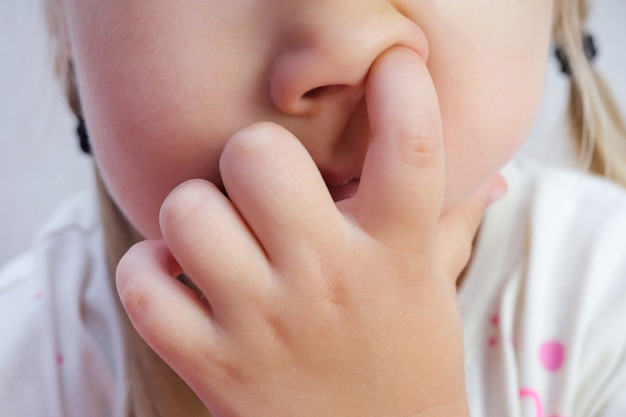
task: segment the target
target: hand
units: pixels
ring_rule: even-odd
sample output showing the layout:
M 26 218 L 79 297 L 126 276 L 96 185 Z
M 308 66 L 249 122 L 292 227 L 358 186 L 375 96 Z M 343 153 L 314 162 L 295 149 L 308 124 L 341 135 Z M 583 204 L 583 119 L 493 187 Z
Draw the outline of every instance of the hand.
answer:
M 184 183 L 168 196 L 161 211 L 162 241 L 145 241 L 133 247 L 119 263 L 117 278 L 119 294 L 134 326 L 147 343 L 184 379 L 215 416 L 261 417 L 292 416 L 468 416 L 465 394 L 462 333 L 456 302 L 455 280 L 468 260 L 473 238 L 489 198 L 503 187 L 501 178 L 488 183 L 455 212 L 441 213 L 445 181 L 441 124 L 436 95 L 428 70 L 420 57 L 406 48 L 394 48 L 379 58 L 370 71 L 366 91 L 372 138 L 356 197 L 334 204 L 311 157 L 297 139 L 279 126 L 263 122 L 239 132 L 229 141 L 222 155 L 220 169 L 230 200 L 208 181 L 195 180 Z M 184 271 L 206 297 L 206 302 L 174 278 Z

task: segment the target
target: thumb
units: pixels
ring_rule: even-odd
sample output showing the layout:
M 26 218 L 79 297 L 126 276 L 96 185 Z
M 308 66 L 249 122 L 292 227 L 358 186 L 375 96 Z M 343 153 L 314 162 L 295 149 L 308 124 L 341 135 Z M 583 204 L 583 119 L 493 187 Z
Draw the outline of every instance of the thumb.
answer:
M 470 260 L 473 244 L 486 209 L 503 197 L 507 190 L 507 183 L 501 175 L 497 175 L 484 184 L 464 201 L 459 207 L 447 212 L 440 217 L 436 238 L 435 254 L 438 265 L 453 286 L 455 286 L 457 279 Z

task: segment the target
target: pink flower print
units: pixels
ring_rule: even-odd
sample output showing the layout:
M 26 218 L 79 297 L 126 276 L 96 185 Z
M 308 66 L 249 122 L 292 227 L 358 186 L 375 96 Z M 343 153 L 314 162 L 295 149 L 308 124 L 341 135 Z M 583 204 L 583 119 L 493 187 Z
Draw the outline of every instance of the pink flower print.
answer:
M 519 396 L 521 399 L 527 397 L 525 398 L 530 398 L 533 402 L 535 406 L 535 417 L 544 417 L 543 409 L 543 405 L 540 397 L 538 393 L 534 390 L 530 388 L 522 388 L 519 392 Z
M 550 372 L 556 372 L 562 368 L 565 358 L 565 347 L 562 343 L 554 341 L 546 341 L 540 345 L 539 354 L 539 358 L 543 368 Z M 544 417 L 544 411 L 542 401 L 538 392 L 531 388 L 526 387 L 519 390 L 519 395 L 520 399 L 526 398 L 533 401 L 535 408 L 535 417 Z M 552 414 L 550 417 L 565 417 L 562 415 Z
M 499 315 L 496 313 L 491 316 L 490 321 L 490 325 L 492 329 L 492 331 L 497 332 L 497 328 L 499 323 Z M 497 336 L 493 335 L 489 337 L 488 341 L 488 345 L 491 349 L 492 348 L 496 347 L 498 343 L 498 339 Z
M 528 398 L 532 400 L 535 406 L 535 417 L 544 417 L 544 413 L 542 401 L 538 393 L 534 389 L 530 388 L 522 388 L 519 392 L 519 396 L 521 399 Z M 566 416 L 553 414 L 549 417 L 564 417 Z
M 562 366 L 564 361 L 565 355 L 565 347 L 561 343 L 552 341 L 548 341 L 541 345 L 539 354 L 540 358 L 542 364 L 545 369 L 551 372 L 557 372 Z

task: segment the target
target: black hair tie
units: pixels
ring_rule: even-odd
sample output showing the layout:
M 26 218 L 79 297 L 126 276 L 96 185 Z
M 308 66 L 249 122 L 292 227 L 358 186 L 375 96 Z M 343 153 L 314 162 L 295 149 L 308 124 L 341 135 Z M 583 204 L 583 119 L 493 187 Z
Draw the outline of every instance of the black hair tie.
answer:
M 590 63 L 594 61 L 598 54 L 598 52 L 595 40 L 592 35 L 586 33 L 583 37 L 583 46 L 585 55 L 587 59 Z M 565 51 L 560 45 L 555 48 L 555 56 L 558 60 L 560 65 L 560 69 L 562 73 L 571 76 L 572 72 L 568 57 Z
M 80 116 L 78 119 L 78 124 L 76 128 L 76 132 L 78 136 L 79 140 L 80 147 L 83 152 L 87 154 L 91 154 L 91 149 L 88 135 L 87 130 L 84 119 Z

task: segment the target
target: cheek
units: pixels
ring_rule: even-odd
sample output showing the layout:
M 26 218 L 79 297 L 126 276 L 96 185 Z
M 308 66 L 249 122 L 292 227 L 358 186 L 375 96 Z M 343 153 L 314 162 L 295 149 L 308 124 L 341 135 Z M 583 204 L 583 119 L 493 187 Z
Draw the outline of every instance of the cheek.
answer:
M 163 74 L 162 81 L 151 83 L 154 87 L 150 93 L 143 94 L 141 100 L 137 102 L 137 89 L 128 84 L 129 94 L 118 94 L 109 101 L 93 104 L 99 111 L 87 115 L 93 124 L 93 146 L 96 162 L 109 191 L 134 226 L 147 238 L 159 238 L 160 234 L 158 217 L 162 202 L 173 189 L 184 181 L 194 178 L 201 178 L 220 185 L 219 160 L 223 148 L 229 137 L 242 127 L 251 123 L 254 113 L 235 103 L 233 97 L 220 97 L 218 88 L 214 89 L 213 94 L 205 94 L 200 98 L 191 93 L 185 94 L 185 86 L 170 83 L 172 90 L 162 91 L 158 86 L 167 85 L 168 74 Z M 223 108 L 240 108 L 246 117 L 236 112 L 223 113 Z M 209 83 L 199 82 L 204 87 Z M 126 81 L 133 82 L 127 76 Z
M 486 31 L 478 27 L 456 26 L 459 31 L 432 37 L 441 44 L 431 42 L 431 54 L 429 65 L 439 96 L 445 140 L 447 172 L 446 208 L 454 207 L 485 181 L 497 173 L 502 166 L 514 155 L 529 133 L 536 115 L 542 94 L 548 55 L 551 27 L 551 8 L 543 5 L 542 13 L 529 14 L 525 19 L 501 19 L 505 21 L 515 21 L 518 26 L 534 27 L 533 31 L 525 30 L 513 31 L 499 23 L 476 19 Z M 462 30 L 469 30 L 472 36 L 466 36 Z
M 448 93 L 441 97 L 442 120 L 446 150 L 447 178 L 446 203 L 447 207 L 456 205 L 473 190 L 496 173 L 504 164 L 512 158 L 526 138 L 532 126 L 540 100 L 543 82 L 542 73 L 532 76 L 532 83 L 527 77 L 526 82 L 520 82 L 513 72 L 500 77 L 496 76 L 476 78 L 474 82 L 461 85 L 452 98 Z
M 173 84 L 172 79 L 177 69 L 164 65 L 172 71 L 148 71 L 140 70 L 135 74 L 127 70 L 123 78 L 117 76 L 116 71 L 104 68 L 94 74 L 84 91 L 88 101 L 84 106 L 90 124 L 89 129 L 97 165 L 111 195 L 136 228 L 147 238 L 159 238 L 158 215 L 162 201 L 175 186 L 192 177 L 217 178 L 217 158 L 223 145 L 221 141 L 213 139 L 220 133 L 209 131 L 195 120 L 189 104 L 195 102 L 183 83 Z M 97 87 L 101 85 L 117 85 L 116 91 L 108 93 Z M 144 62 L 149 66 L 151 61 L 147 56 Z
M 112 197 L 139 232 L 147 238 L 159 238 L 160 233 L 158 216 L 161 204 L 171 190 L 187 179 L 200 177 L 210 179 L 217 178 L 217 170 L 219 151 L 197 151 L 206 157 L 199 157 L 195 153 L 195 158 L 188 152 L 176 145 L 178 141 L 156 136 L 144 136 L 150 139 L 149 144 L 135 139 L 143 133 L 130 131 L 128 136 L 109 137 L 105 134 L 100 136 L 98 141 L 93 148 L 98 169 Z
M 84 91 L 87 99 L 84 108 L 87 114 L 96 162 L 110 193 L 134 226 L 146 237 L 155 238 L 160 236 L 158 217 L 161 204 L 170 191 L 184 181 L 193 178 L 203 178 L 219 184 L 218 164 L 221 151 L 235 124 L 225 115 L 218 119 L 211 116 L 220 114 L 220 106 L 231 106 L 216 88 L 211 95 L 199 90 L 199 86 L 209 88 L 213 83 L 208 79 L 192 83 L 188 80 L 197 80 L 175 58 L 169 59 L 167 65 L 159 65 L 158 61 L 149 56 L 144 56 L 140 64 L 159 69 L 150 71 L 141 67 L 133 71 L 126 71 L 120 76 L 114 68 L 101 67 L 99 71 L 93 71 Z M 118 85 L 113 93 L 97 87 L 103 85 Z M 140 63 L 129 58 L 126 62 Z
M 213 47 L 208 55 L 205 42 L 196 41 L 214 36 L 212 24 L 194 25 L 187 31 L 179 30 L 178 24 L 192 20 L 190 16 L 173 16 L 160 10 L 167 2 L 155 2 L 156 6 L 135 13 L 153 12 L 156 16 L 131 23 L 132 19 L 117 9 L 124 6 L 113 1 L 106 4 L 111 13 L 96 14 L 84 11 L 84 19 L 76 19 L 74 50 L 82 107 L 89 124 L 88 128 L 97 165 L 110 193 L 134 226 L 146 237 L 152 238 L 160 236 L 158 216 L 162 201 L 173 188 L 189 178 L 203 178 L 218 183 L 218 159 L 226 139 L 243 124 L 249 123 L 240 116 L 252 112 L 245 106 L 254 106 L 254 102 L 241 103 L 239 91 L 230 90 L 221 81 L 227 76 L 242 80 L 240 90 L 253 90 L 252 81 L 237 71 L 243 71 L 237 59 Z M 126 25 L 111 25 L 119 30 L 108 33 L 105 26 L 94 23 L 99 19 L 109 22 L 118 19 L 130 19 Z M 140 25 L 144 21 L 156 21 L 163 15 L 172 17 L 158 25 Z M 224 112 L 223 108 L 238 108 L 241 112 Z M 133 1 L 132 6 L 137 7 L 143 3 Z

